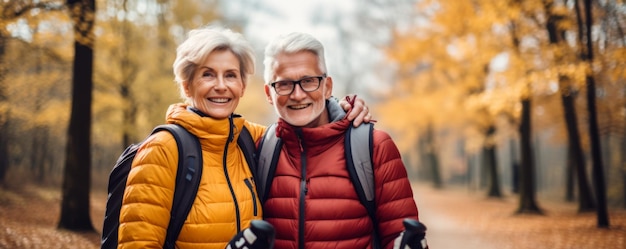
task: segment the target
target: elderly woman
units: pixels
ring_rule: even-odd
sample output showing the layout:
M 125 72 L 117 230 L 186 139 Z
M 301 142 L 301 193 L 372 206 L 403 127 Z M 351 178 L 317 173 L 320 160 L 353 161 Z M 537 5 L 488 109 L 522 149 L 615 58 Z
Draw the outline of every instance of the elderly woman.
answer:
M 242 116 L 233 113 L 245 91 L 248 78 L 255 70 L 254 53 L 252 48 L 242 35 L 227 29 L 207 27 L 191 31 L 187 39 L 177 49 L 177 56 L 173 65 L 175 79 L 185 103 L 172 104 L 167 111 L 166 122 L 180 125 L 199 138 L 203 159 L 203 173 L 195 200 L 176 243 L 176 248 L 210 248 L 223 249 L 234 235 L 248 227 L 253 219 L 262 219 L 261 207 L 252 176 L 241 149 L 236 142 L 240 132 L 244 126 L 249 130 L 255 142 L 262 137 L 266 127 L 246 121 Z M 120 215 L 118 248 L 160 248 L 164 245 L 173 197 L 178 156 L 176 142 L 169 132 L 158 132 L 147 139 L 140 148 L 133 162 L 128 178 Z M 366 118 L 367 110 L 360 101 L 348 117 L 358 123 Z M 344 109 L 353 108 L 346 102 L 342 102 Z

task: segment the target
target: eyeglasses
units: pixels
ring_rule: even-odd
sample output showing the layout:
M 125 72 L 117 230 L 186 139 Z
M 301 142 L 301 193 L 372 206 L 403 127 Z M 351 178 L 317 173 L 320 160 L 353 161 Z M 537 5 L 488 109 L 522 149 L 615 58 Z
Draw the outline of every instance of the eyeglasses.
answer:
M 322 74 L 324 75 L 318 76 L 305 77 L 299 80 L 294 81 L 286 80 L 274 82 L 270 84 L 274 89 L 277 94 L 282 96 L 289 95 L 294 91 L 296 85 L 300 85 L 301 89 L 305 92 L 311 92 L 316 91 L 319 87 L 321 82 L 326 76 L 326 74 Z

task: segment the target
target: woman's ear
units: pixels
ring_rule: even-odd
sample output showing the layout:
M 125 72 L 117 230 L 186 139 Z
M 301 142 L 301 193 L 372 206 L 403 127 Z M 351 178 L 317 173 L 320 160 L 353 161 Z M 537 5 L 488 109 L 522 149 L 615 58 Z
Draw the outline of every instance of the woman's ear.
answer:
M 186 96 L 189 97 L 191 97 L 190 91 L 191 93 L 191 91 L 189 87 L 190 87 L 190 85 L 187 80 L 186 80 L 182 82 L 182 86 Z
M 248 82 L 244 82 L 243 81 L 242 86 L 240 97 L 243 97 L 246 89 L 247 83 Z

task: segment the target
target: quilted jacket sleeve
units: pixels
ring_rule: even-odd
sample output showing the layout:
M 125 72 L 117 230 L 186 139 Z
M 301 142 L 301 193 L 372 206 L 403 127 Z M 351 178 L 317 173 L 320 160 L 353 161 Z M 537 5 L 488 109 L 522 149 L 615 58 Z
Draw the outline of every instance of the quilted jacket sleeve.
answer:
M 389 135 L 385 131 L 375 130 L 373 136 L 374 142 L 373 157 L 375 170 L 376 202 L 377 207 L 376 214 L 378 221 L 378 229 L 383 247 L 388 249 L 393 248 L 393 244 L 394 240 L 404 229 L 402 222 L 405 218 L 409 218 L 418 219 L 418 212 L 416 204 L 414 200 L 410 182 L 408 179 L 406 169 L 402 161 L 401 156 L 397 147 Z
M 128 178 L 120 213 L 120 222 L 118 244 L 118 248 L 162 248 L 165 238 L 170 217 L 178 158 L 175 139 L 168 132 L 162 131 L 150 137 L 139 150 L 133 162 Z

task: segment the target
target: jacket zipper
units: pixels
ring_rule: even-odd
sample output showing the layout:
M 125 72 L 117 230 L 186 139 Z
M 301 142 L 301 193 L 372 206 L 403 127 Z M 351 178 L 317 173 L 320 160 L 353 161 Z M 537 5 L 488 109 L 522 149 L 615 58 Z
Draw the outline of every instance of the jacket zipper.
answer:
M 227 141 L 225 145 L 223 159 L 223 167 L 226 180 L 232 197 L 235 210 L 237 226 L 237 232 L 241 231 L 240 211 L 238 205 L 237 198 L 235 194 L 234 189 L 230 180 L 230 179 L 227 167 L 227 163 L 228 147 L 230 143 L 234 140 L 234 136 L 233 129 L 234 125 L 233 121 L 232 116 L 229 116 L 229 124 L 230 126 L 229 133 Z
M 252 185 L 253 178 L 248 178 L 244 180 L 244 181 L 249 190 L 251 194 L 252 199 L 253 209 L 254 216 L 257 216 L 258 214 L 257 199 L 254 190 L 253 183 Z
M 299 219 L 298 246 L 300 249 L 304 249 L 305 241 L 304 242 L 305 228 L 305 200 L 308 190 L 307 186 L 306 163 L 306 152 L 303 145 L 302 138 L 302 133 L 301 129 L 297 129 L 296 132 L 298 139 L 300 147 L 301 167 L 300 197 L 299 204 Z

